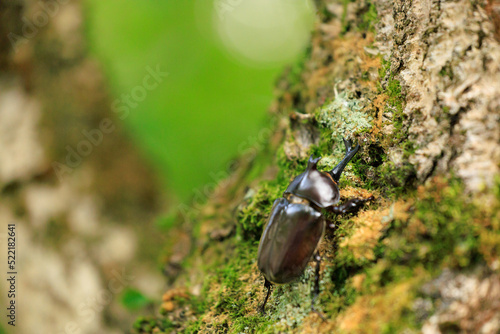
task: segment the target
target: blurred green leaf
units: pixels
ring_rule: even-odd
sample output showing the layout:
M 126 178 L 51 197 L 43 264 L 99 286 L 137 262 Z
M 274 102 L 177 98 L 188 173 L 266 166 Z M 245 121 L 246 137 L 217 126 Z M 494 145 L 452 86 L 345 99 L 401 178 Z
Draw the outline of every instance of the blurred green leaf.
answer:
M 102 62 L 116 100 L 121 101 L 123 94 L 131 94 L 136 87 L 141 85 L 147 72 L 145 67 L 158 68 L 170 74 L 156 88 L 147 92 L 147 96 L 134 107 L 123 121 L 132 136 L 148 155 L 161 173 L 168 187 L 176 194 L 178 199 L 184 200 L 193 195 L 194 190 L 205 184 L 215 182 L 213 175 L 225 170 L 230 160 L 240 154 L 242 150 L 265 126 L 265 117 L 273 96 L 274 80 L 285 64 L 278 64 L 265 68 L 256 68 L 239 62 L 223 48 L 213 25 L 214 8 L 212 1 L 202 1 L 86 0 L 88 22 L 86 28 L 92 51 Z
M 142 308 L 153 302 L 139 291 L 134 289 L 128 288 L 123 292 L 121 300 L 122 304 L 122 305 L 126 308 L 130 310 L 136 310 Z

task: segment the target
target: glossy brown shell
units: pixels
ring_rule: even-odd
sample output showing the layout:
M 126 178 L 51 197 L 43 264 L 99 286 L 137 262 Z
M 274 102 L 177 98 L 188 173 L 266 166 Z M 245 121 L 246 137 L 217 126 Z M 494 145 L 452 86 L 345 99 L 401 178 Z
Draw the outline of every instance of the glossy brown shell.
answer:
M 321 213 L 317 211 L 309 205 L 294 203 L 290 203 L 286 198 L 279 198 L 274 203 L 269 220 L 266 225 L 260 241 L 258 252 L 258 266 L 260 270 L 270 282 L 280 284 L 289 282 L 301 275 L 314 253 L 318 244 L 322 237 L 325 227 L 325 223 Z
M 308 200 L 315 204 L 322 209 L 333 205 L 339 202 L 340 198 L 340 194 L 337 185 L 328 173 L 317 171 L 317 164 L 321 157 L 315 159 L 311 156 L 308 162 L 308 165 L 306 171 L 296 177 L 290 184 L 284 194 L 291 194 Z

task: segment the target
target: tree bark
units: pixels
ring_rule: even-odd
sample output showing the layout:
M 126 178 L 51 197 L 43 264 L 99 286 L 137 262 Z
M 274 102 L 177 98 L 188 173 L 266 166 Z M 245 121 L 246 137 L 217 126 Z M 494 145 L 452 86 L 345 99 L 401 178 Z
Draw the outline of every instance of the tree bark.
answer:
M 155 267 L 153 251 L 160 241 L 150 223 L 159 209 L 161 199 L 157 179 L 122 130 L 122 126 L 109 107 L 111 100 L 99 65 L 88 53 L 83 31 L 82 1 L 32 1 L 0 0 L 0 217 L 2 242 L 1 263 L 2 273 L 9 271 L 7 267 L 7 224 L 15 224 L 17 240 L 16 266 L 17 276 L 16 306 L 17 320 L 14 328 L 7 324 L 3 314 L 0 330 L 15 333 L 111 333 L 127 331 L 135 317 L 121 306 L 120 299 L 126 288 L 139 288 L 152 295 L 160 293 L 164 280 Z M 8 300 L 2 282 L 1 305 L 8 305 Z
M 276 85 L 276 99 L 271 108 L 270 124 L 272 131 L 236 162 L 234 171 L 211 192 L 206 203 L 194 203 L 190 210 L 183 208 L 172 236 L 182 242 L 172 242 L 165 271 L 171 275 L 172 289 L 164 293 L 161 316 L 137 319 L 136 332 L 312 332 L 408 332 L 443 333 L 451 331 L 496 333 L 500 328 L 500 196 L 500 47 L 498 39 L 498 4 L 478 1 L 381 0 L 348 2 L 317 1 L 318 18 L 309 49 L 303 60 L 286 71 Z M 298 282 L 277 287 L 269 300 L 266 316 L 257 311 L 265 296 L 264 281 L 256 266 L 256 247 L 273 201 L 280 196 L 292 178 L 302 172 L 310 154 L 323 156 L 319 167 L 330 170 L 343 155 L 342 137 L 348 137 L 362 145 L 358 157 L 349 164 L 340 182 L 342 198 L 375 196 L 375 200 L 355 216 L 339 217 L 324 213 L 337 228 L 327 232 L 319 249 L 324 259 L 321 266 L 321 292 L 316 307 L 324 314 L 325 322 L 310 309 L 313 269 L 309 268 Z

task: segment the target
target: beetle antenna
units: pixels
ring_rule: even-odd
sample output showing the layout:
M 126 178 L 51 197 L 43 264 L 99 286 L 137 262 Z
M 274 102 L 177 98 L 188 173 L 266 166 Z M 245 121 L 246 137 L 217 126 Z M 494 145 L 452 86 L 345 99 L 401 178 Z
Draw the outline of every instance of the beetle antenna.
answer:
M 344 157 L 340 163 L 332 169 L 329 173 L 337 184 L 344 169 L 349 162 L 355 155 L 358 151 L 360 147 L 358 143 L 354 149 L 351 146 L 351 141 L 344 138 L 343 139 L 346 150 L 346 153 Z
M 265 278 L 265 280 L 264 287 L 268 289 L 267 292 L 267 294 L 263 303 L 261 307 L 260 308 L 261 313 L 264 314 L 265 306 L 270 295 L 272 283 L 267 280 L 267 278 Z

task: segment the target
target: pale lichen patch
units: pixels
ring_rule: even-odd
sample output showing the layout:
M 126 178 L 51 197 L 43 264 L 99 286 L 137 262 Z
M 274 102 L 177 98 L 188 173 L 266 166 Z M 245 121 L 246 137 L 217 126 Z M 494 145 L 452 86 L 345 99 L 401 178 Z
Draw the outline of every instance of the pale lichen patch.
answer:
M 317 118 L 320 123 L 331 130 L 331 137 L 335 142 L 342 141 L 342 138 L 351 138 L 357 132 L 371 129 L 373 118 L 362 111 L 364 107 L 359 100 L 350 97 L 348 92 L 344 92 L 336 94 L 335 99 L 320 109 L 317 114 Z

